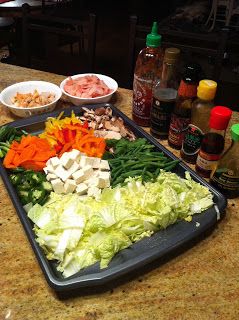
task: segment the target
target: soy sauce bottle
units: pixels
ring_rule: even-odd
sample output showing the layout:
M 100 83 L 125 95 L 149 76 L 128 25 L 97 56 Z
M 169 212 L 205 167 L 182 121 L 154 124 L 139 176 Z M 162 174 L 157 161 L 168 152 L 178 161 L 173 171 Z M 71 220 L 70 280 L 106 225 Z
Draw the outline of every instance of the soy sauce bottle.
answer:
M 204 135 L 196 162 L 196 166 L 195 168 L 197 173 L 201 176 L 209 179 L 210 175 L 217 165 L 218 160 L 219 160 L 224 149 L 225 138 L 225 133 L 230 119 L 233 112 L 228 108 L 223 106 L 217 106 L 212 109 L 210 115 L 209 123 L 210 131 Z
M 172 148 L 177 149 L 181 149 L 184 138 L 186 131 L 191 119 L 191 112 L 192 104 L 197 95 L 197 88 L 199 80 L 201 73 L 201 69 L 200 65 L 194 63 L 190 63 L 185 66 L 185 70 L 182 77 L 179 87 L 176 100 L 174 109 L 172 114 L 170 123 L 168 139 L 168 143 Z
M 219 161 L 215 169 L 211 174 L 210 183 L 218 189 L 222 193 L 228 198 L 234 198 L 239 197 L 239 124 L 234 124 L 231 128 L 231 137 L 232 141 L 230 146 L 223 155 Z
M 175 102 L 177 96 L 178 84 L 179 86 L 177 67 L 178 69 L 178 62 L 180 51 L 178 48 L 166 48 L 165 51 L 163 63 L 162 75 L 161 80 L 157 81 L 153 89 L 153 101 L 151 110 L 150 123 L 150 131 L 153 136 L 160 139 L 166 139 L 168 136 L 170 121 L 172 112 L 174 108 Z

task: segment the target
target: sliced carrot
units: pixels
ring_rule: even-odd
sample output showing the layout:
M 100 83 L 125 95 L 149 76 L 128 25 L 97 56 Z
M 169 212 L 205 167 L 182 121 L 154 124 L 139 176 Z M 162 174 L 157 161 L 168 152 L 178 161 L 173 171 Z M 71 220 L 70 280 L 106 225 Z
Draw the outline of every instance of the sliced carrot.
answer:
M 10 147 L 10 148 L 5 157 L 3 163 L 6 168 L 15 168 L 21 166 L 27 169 L 31 169 L 35 170 L 40 171 L 44 168 L 48 159 L 56 155 L 56 150 L 53 148 L 51 146 L 47 140 L 34 136 L 27 136 L 22 138 L 20 142 L 13 142 Z

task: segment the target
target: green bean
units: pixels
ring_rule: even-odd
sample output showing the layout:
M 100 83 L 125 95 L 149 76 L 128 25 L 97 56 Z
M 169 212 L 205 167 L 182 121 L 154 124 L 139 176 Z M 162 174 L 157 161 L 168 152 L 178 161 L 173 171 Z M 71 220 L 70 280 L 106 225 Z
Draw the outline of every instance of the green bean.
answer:
M 164 169 L 165 171 L 169 171 L 175 167 L 181 160 L 173 160 L 175 161 L 171 161 L 171 162 L 167 164 L 168 165 L 164 167 Z

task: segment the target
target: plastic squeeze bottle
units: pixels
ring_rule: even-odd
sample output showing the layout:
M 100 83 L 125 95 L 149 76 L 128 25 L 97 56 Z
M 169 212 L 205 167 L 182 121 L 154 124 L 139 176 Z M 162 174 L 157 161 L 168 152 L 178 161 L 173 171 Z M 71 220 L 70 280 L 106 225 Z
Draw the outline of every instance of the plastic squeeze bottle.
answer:
M 217 106 L 212 108 L 210 116 L 209 124 L 210 128 L 209 132 L 204 135 L 199 152 L 197 157 L 196 164 L 195 168 L 197 173 L 202 177 L 209 178 L 212 172 L 216 166 L 218 161 L 221 157 L 222 153 L 224 149 L 225 138 L 225 133 L 230 119 L 233 112 L 228 108 L 223 106 Z
M 210 80 L 201 80 L 197 89 L 197 99 L 193 102 L 192 106 L 191 115 L 191 119 L 190 123 L 187 128 L 182 145 L 181 153 L 181 157 L 187 162 L 194 164 L 196 163 L 197 155 L 199 151 L 204 134 L 209 131 L 209 121 L 211 109 L 215 106 L 213 101 L 215 97 L 217 86 L 217 82 Z
M 215 169 L 211 174 L 210 183 L 213 185 L 228 198 L 232 198 L 239 197 L 239 124 L 234 124 L 231 128 L 231 138 L 232 140 L 231 145 L 222 156 L 217 165 Z
M 137 58 L 136 63 L 134 74 L 133 87 L 133 101 L 132 118 L 138 125 L 143 126 L 150 126 L 150 113 L 152 102 L 152 89 L 155 81 L 161 77 L 162 61 L 163 52 L 160 46 L 161 44 L 161 35 L 158 34 L 157 22 L 154 22 L 153 24 L 151 33 L 147 35 L 146 42 L 146 47 L 141 50 Z
M 179 85 L 177 67 L 178 69 L 178 62 L 180 51 L 178 48 L 166 48 L 165 51 L 163 62 L 162 74 L 161 79 L 156 82 L 153 91 L 153 99 L 151 111 L 150 122 L 150 130 L 151 134 L 157 138 L 163 139 L 167 139 L 170 124 L 171 114 L 174 108 L 175 102 L 177 95 L 177 91 Z

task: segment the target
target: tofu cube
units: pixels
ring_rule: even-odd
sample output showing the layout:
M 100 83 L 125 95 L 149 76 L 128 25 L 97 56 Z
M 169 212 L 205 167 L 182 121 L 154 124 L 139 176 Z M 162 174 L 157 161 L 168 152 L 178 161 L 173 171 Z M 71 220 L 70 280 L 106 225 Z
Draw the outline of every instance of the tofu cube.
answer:
M 74 163 L 73 159 L 70 158 L 69 152 L 65 152 L 65 154 L 64 152 L 60 159 L 60 162 L 65 169 L 69 169 L 73 164 Z
M 54 168 L 56 168 L 60 163 L 60 159 L 57 157 L 53 157 L 49 159 L 50 163 L 49 164 Z
M 68 170 L 71 175 L 78 170 L 79 170 L 80 166 L 78 162 L 75 161 L 75 163 L 74 161 L 72 165 Z
M 79 170 L 78 170 L 72 174 L 73 179 L 75 180 L 76 184 L 79 184 L 85 180 L 85 178 L 84 173 L 82 169 L 81 169 Z
M 93 173 L 89 178 L 84 181 L 84 183 L 85 183 L 89 186 L 93 186 L 97 185 L 97 172 L 96 174 L 94 170 Z
M 64 185 L 62 181 L 58 178 L 51 181 L 51 182 L 54 192 L 60 194 L 65 192 L 64 187 Z
M 77 162 L 79 161 L 81 157 L 81 153 L 80 151 L 76 149 L 72 149 L 69 153 L 70 158 L 74 161 Z
M 70 171 L 64 169 L 62 165 L 59 165 L 55 170 L 54 172 L 58 177 L 64 181 L 65 181 L 70 178 L 71 174 L 71 172 L 68 172 Z
M 94 160 L 92 166 L 94 169 L 99 169 L 101 161 L 101 159 L 97 157 L 93 158 Z
M 108 171 L 102 171 L 100 172 L 99 173 L 99 179 L 103 179 L 101 180 L 99 181 L 101 181 L 100 184 L 105 186 L 103 188 L 109 187 L 110 185 L 110 172 Z M 103 183 L 102 180 L 104 181 Z
M 46 179 L 49 181 L 59 178 L 53 173 L 49 173 L 46 175 Z
M 103 178 L 98 177 L 95 179 L 95 183 L 92 185 L 101 189 L 105 188 L 106 186 L 105 180 Z
M 101 160 L 100 163 L 99 169 L 105 171 L 110 170 L 110 168 L 109 164 L 107 160 Z
M 53 168 L 51 164 L 49 164 L 43 169 L 46 174 L 49 173 L 54 173 L 55 169 Z
M 64 190 L 66 194 L 71 193 L 73 193 L 74 192 L 76 188 L 76 184 L 75 180 L 71 179 L 67 179 L 64 185 Z
M 101 190 L 98 188 L 94 186 L 92 186 L 88 188 L 88 190 L 87 195 L 95 198 L 99 196 L 101 194 Z
M 87 165 L 81 169 L 84 173 L 85 180 L 87 179 L 94 174 L 94 171 L 91 165 Z
M 81 182 L 78 186 L 77 184 L 76 191 L 76 192 L 78 195 L 82 195 L 87 194 L 88 186 L 86 184 L 82 183 Z
M 80 163 L 81 168 L 83 168 L 89 165 L 92 167 L 94 160 L 94 158 L 93 157 L 81 156 L 80 160 L 79 164 Z

